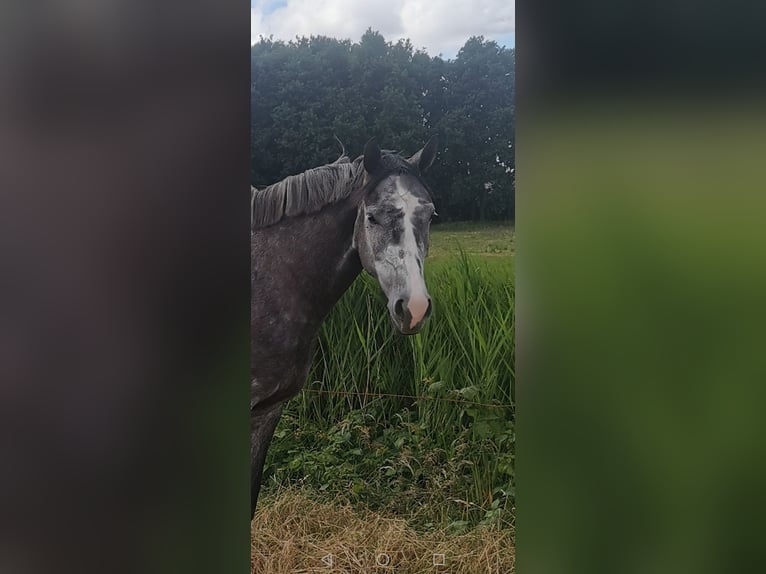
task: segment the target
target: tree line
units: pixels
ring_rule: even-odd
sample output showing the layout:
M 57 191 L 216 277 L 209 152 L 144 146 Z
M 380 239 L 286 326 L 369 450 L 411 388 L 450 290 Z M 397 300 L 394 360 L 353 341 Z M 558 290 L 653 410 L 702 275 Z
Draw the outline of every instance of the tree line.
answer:
M 360 154 L 366 141 L 374 135 L 381 147 L 412 155 L 431 135 L 438 135 L 440 154 L 426 177 L 432 189 L 440 221 L 513 219 L 515 194 L 515 80 L 515 52 L 482 37 L 470 37 L 452 61 L 414 49 L 410 41 L 387 42 L 380 33 L 368 29 L 359 42 L 317 36 L 285 42 L 262 37 L 251 49 L 251 184 L 258 186 L 274 183 L 288 176 L 337 159 L 340 151 L 334 135 L 341 140 L 352 158 Z

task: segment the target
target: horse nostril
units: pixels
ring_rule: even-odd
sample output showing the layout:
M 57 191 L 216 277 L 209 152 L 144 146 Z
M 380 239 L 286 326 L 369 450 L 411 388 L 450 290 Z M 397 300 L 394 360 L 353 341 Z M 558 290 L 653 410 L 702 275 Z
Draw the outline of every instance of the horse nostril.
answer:
M 404 300 L 402 299 L 398 299 L 395 304 L 394 307 L 395 314 L 400 318 L 404 318 Z
M 428 306 L 424 316 L 424 318 L 428 318 L 430 315 L 432 311 L 432 307 L 431 300 L 429 297 L 428 302 Z

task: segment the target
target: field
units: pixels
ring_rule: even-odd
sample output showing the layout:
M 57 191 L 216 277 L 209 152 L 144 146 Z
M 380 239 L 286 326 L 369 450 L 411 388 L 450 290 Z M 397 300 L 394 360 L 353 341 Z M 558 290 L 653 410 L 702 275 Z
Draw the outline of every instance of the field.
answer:
M 432 228 L 430 254 L 426 261 L 426 277 L 435 312 L 421 334 L 415 337 L 394 336 L 378 286 L 367 275 L 359 279 L 338 305 L 323 328 L 313 368 L 303 393 L 289 402 L 274 438 L 265 469 L 264 490 L 253 526 L 252 563 L 254 572 L 332 572 L 320 559 L 331 552 L 337 572 L 385 572 L 395 566 L 396 572 L 511 572 L 514 564 L 513 533 L 515 497 L 513 228 L 508 225 L 446 224 Z M 386 552 L 390 567 L 376 566 L 377 555 Z M 444 554 L 446 567 L 433 566 L 433 554 Z
M 461 249 L 470 256 L 478 258 L 492 258 L 497 257 L 502 260 L 495 263 L 511 265 L 515 247 L 513 229 L 509 224 L 499 223 L 488 223 L 484 224 L 470 223 L 449 223 L 432 227 L 431 242 L 427 263 L 440 262 L 454 257 Z

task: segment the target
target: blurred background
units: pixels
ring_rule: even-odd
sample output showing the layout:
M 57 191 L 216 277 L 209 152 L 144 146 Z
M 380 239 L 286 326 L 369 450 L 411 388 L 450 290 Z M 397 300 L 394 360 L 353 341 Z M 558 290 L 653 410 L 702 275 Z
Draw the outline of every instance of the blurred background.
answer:
M 248 567 L 248 260 L 248 5 L 244 2 L 85 1 L 9 3 L 0 6 L 0 440 L 0 571 L 11 573 L 61 572 L 246 571 Z
M 760 521 L 766 507 L 762 486 L 766 481 L 763 405 L 766 361 L 763 351 L 766 283 L 762 216 L 766 201 L 763 182 L 766 139 L 763 93 L 764 63 L 763 6 L 755 3 L 668 2 L 656 3 L 604 2 L 570 3 L 543 1 L 518 6 L 517 228 L 517 565 L 519 572 L 699 572 L 763 570 L 764 560 Z

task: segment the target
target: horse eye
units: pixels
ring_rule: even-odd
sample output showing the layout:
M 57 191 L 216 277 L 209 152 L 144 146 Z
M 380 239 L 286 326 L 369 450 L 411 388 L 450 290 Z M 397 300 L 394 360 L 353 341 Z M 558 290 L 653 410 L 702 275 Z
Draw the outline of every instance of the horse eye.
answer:
M 378 223 L 374 216 L 373 215 L 368 213 L 367 215 L 367 219 L 370 223 L 375 224 L 377 224 Z

